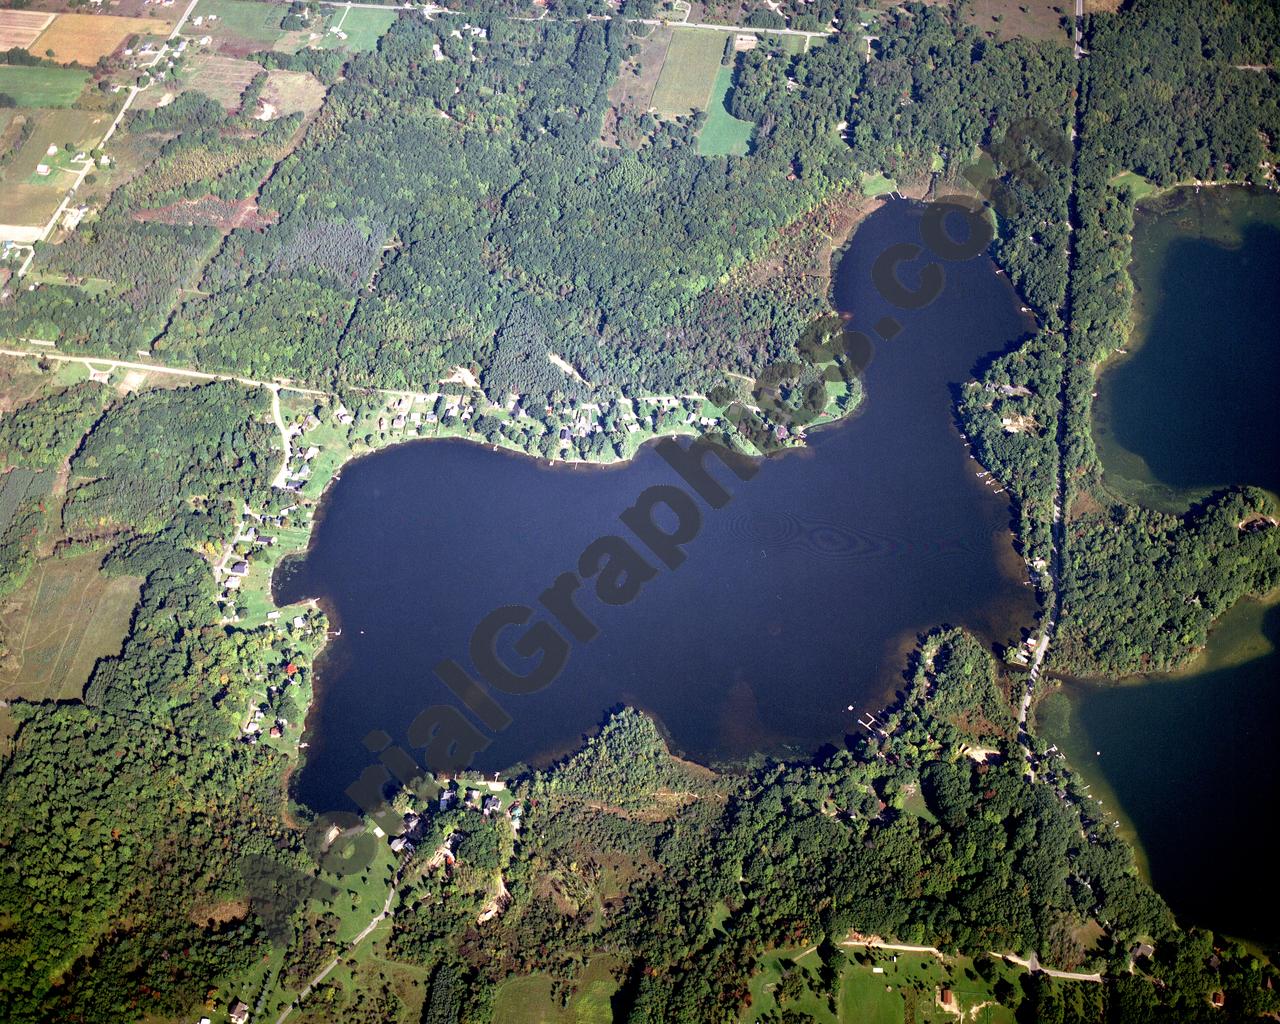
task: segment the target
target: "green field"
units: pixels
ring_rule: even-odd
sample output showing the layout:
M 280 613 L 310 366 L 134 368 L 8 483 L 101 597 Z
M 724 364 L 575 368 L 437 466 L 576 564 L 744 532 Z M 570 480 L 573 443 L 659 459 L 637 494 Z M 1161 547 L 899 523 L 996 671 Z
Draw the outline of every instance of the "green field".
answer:
M 715 80 L 710 99 L 707 121 L 698 135 L 697 149 L 700 154 L 708 156 L 745 156 L 749 150 L 755 124 L 734 117 L 727 109 L 725 101 L 732 82 L 732 68 L 721 66 Z
M 88 72 L 72 68 L 37 66 L 36 67 L 0 65 L 0 94 L 10 98 L 16 107 L 69 107 L 80 94 L 88 78 Z
M 840 1020 L 862 1024 L 904 1024 L 905 1006 L 902 995 L 888 989 L 883 975 L 877 975 L 864 968 L 851 968 L 846 974 L 840 996 Z
M 118 652 L 129 627 L 141 580 L 135 577 L 106 576 L 99 572 L 101 554 L 91 553 L 69 558 L 47 560 L 38 565 L 22 587 L 11 596 L 6 614 L 10 643 L 15 655 L 0 671 L 0 695 L 5 699 L 21 698 L 33 700 L 78 698 L 98 658 Z
M 247 0 L 201 0 L 188 23 L 186 31 L 197 34 L 206 33 L 217 39 L 236 40 L 269 46 L 284 35 L 280 23 L 286 8 L 279 6 Z M 194 25 L 194 18 L 206 18 L 215 14 L 216 20 L 210 24 L 207 20 L 200 26 Z
M 888 194 L 898 189 L 896 182 L 882 174 L 864 174 L 862 182 L 862 190 L 865 195 L 873 197 Z
M 1112 178 L 1110 182 L 1118 187 L 1127 186 L 1134 195 L 1135 199 L 1142 199 L 1158 190 L 1154 183 L 1132 171 L 1125 171 Z
M 374 51 L 381 36 L 386 33 L 399 14 L 394 10 L 377 10 L 365 8 L 332 9 L 323 39 L 315 44 L 317 48 L 338 48 L 356 52 Z M 334 31 L 334 27 L 346 36 L 345 40 Z
M 585 968 L 577 980 L 577 991 L 567 1007 L 562 1007 L 553 994 L 550 976 L 540 974 L 508 978 L 498 989 L 494 1002 L 493 1020 L 508 1024 L 608 1024 L 612 1021 L 611 1000 L 618 987 L 609 970 L 608 958 L 594 961 Z
M 674 32 L 653 96 L 652 104 L 661 115 L 672 117 L 689 115 L 696 109 L 707 110 L 709 97 L 721 66 L 726 34 L 715 30 L 679 29 Z

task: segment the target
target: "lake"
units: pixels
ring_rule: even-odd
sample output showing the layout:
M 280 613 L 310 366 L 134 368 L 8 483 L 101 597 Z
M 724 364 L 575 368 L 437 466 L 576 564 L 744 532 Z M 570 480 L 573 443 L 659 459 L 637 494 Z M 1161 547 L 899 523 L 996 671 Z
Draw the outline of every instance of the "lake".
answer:
M 1233 484 L 1252 484 L 1280 492 L 1280 453 L 1273 420 L 1280 365 L 1276 331 L 1280 316 L 1280 197 L 1267 191 L 1233 188 L 1181 188 L 1137 207 L 1131 272 L 1136 288 L 1136 317 L 1131 352 L 1103 368 L 1094 413 L 1094 435 L 1108 485 L 1125 497 L 1178 514 L 1214 489 Z M 1042 710 L 1040 730 L 1061 746 L 1145 852 L 1146 867 L 1156 888 L 1184 919 L 1255 940 L 1280 942 L 1280 887 L 1265 865 L 1271 858 L 1266 817 L 1280 801 L 1280 772 L 1273 751 L 1280 715 L 1280 607 L 1246 600 L 1221 618 L 1202 656 L 1187 670 L 1134 683 L 1072 682 Z
M 1094 438 L 1108 484 L 1122 494 L 1152 506 L 1179 512 L 1217 487 L 1250 483 L 1280 493 L 1280 445 L 1274 425 L 1275 392 L 1280 378 L 1280 346 L 1275 342 L 1280 306 L 1280 197 L 1264 189 L 1183 187 L 1137 207 L 1130 272 L 1135 286 L 1135 326 L 1127 355 L 1115 357 L 1100 376 L 1093 417 Z
M 705 762 L 745 759 L 758 752 L 811 751 L 852 731 L 859 712 L 882 705 L 902 682 L 906 658 L 919 632 L 944 623 L 964 625 L 995 644 L 1015 641 L 1035 621 L 1035 599 L 1012 543 L 1008 502 L 983 484 L 953 421 L 953 389 L 974 375 L 979 362 L 1013 346 L 1034 328 L 1011 287 L 986 256 L 946 265 L 946 289 L 931 306 L 907 312 L 887 304 L 872 284 L 871 264 L 890 244 L 918 241 L 923 206 L 900 200 L 867 218 L 838 264 L 834 300 L 861 329 L 894 315 L 903 330 L 876 348 L 864 376 L 865 398 L 860 413 L 839 427 L 813 433 L 811 448 L 767 460 L 749 482 L 724 477 L 734 497 L 719 511 L 703 505 L 702 526 L 679 569 L 661 571 L 628 606 L 606 607 L 592 595 L 579 603 L 601 630 L 591 642 L 575 645 L 565 672 L 542 692 L 526 697 L 498 695 L 513 721 L 480 757 L 476 767 L 495 769 L 547 759 L 574 746 L 622 701 L 657 715 L 677 751 Z M 625 532 L 617 518 L 649 485 L 681 483 L 668 464 L 648 448 L 626 465 L 610 468 L 557 466 L 459 441 L 418 441 L 352 462 L 329 491 L 308 554 L 277 573 L 276 598 L 284 602 L 317 596 L 340 630 L 317 667 L 318 699 L 308 719 L 308 761 L 297 782 L 297 797 L 318 810 L 345 809 L 344 791 L 373 760 L 360 739 L 375 728 L 403 741 L 406 725 L 426 706 L 458 701 L 429 671 L 445 657 L 467 664 L 468 637 L 484 616 L 501 605 L 530 604 L 599 536 Z M 899 270 L 911 288 L 924 259 Z
M 1273 871 L 1274 843 L 1268 818 L 1280 802 L 1280 764 L 1275 755 L 1275 737 L 1280 731 L 1280 604 L 1244 600 L 1220 619 L 1202 656 L 1186 670 L 1137 683 L 1068 682 L 1059 708 L 1049 707 L 1037 715 L 1042 734 L 1060 746 L 1108 809 L 1121 812 L 1122 825 L 1143 849 L 1146 870 L 1154 886 L 1184 921 L 1263 943 L 1280 942 L 1280 886 Z

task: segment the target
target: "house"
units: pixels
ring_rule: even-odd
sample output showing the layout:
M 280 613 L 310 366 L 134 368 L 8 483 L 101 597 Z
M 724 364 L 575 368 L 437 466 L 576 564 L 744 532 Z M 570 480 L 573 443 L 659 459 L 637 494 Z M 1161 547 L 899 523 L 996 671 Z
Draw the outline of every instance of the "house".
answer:
M 486 816 L 501 809 L 501 802 L 495 795 L 490 795 L 483 801 L 482 813 Z
M 949 1009 L 955 1007 L 955 1000 L 954 993 L 949 988 L 944 988 L 940 990 L 939 998 L 939 1002 L 942 1007 Z
M 246 1024 L 249 1018 L 250 1009 L 243 1001 L 237 1000 L 231 1006 L 229 1012 L 229 1018 L 232 1024 Z
M 48 176 L 51 172 L 51 168 L 46 163 L 39 163 L 36 169 L 36 173 L 41 176 Z
M 248 574 L 249 570 L 249 563 L 244 560 L 238 560 L 232 564 L 229 570 L 231 574 L 238 576 L 243 576 Z
M 305 462 L 309 462 L 319 454 L 320 450 L 318 447 L 313 445 L 308 447 L 303 453 L 302 457 Z
M 273 725 L 269 731 L 269 736 L 272 738 L 280 738 L 282 735 L 282 729 L 277 725 Z
M 1211 997 L 1211 1003 L 1216 1008 L 1223 1008 L 1225 1004 L 1225 995 L 1223 991 L 1219 990 L 1214 992 Z
M 393 418 L 392 425 L 393 429 L 399 430 L 404 428 L 406 424 L 406 420 L 404 415 L 398 415 Z
M 392 852 L 398 854 L 405 853 L 412 854 L 414 850 L 414 846 L 412 842 L 403 835 L 392 840 L 390 844 L 390 848 Z
M 451 807 L 456 800 L 456 792 L 450 789 L 444 789 L 441 793 L 439 799 L 439 809 L 441 812 L 446 811 Z

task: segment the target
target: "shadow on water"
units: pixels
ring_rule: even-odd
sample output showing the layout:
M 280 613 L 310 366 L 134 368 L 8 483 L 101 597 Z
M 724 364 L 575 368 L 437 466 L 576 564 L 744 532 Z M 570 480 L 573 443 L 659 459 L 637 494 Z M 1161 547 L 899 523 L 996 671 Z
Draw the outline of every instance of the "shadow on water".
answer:
M 677 749 L 703 761 L 738 760 L 762 751 L 812 750 L 851 731 L 859 711 L 878 706 L 900 685 L 905 653 L 919 632 L 945 620 L 966 626 L 991 642 L 1010 642 L 1035 619 L 1035 599 L 1009 533 L 1007 501 L 984 486 L 953 423 L 950 389 L 993 352 L 1009 348 L 1031 328 L 1015 293 L 986 257 L 946 265 L 947 289 L 930 307 L 909 313 L 887 305 L 872 286 L 871 262 L 892 243 L 919 240 L 920 207 L 901 201 L 867 218 L 838 266 L 835 301 L 864 330 L 892 313 L 904 328 L 894 341 L 879 343 L 865 375 L 864 408 L 846 425 L 813 433 L 810 450 L 768 460 L 750 482 L 723 477 L 734 498 L 719 511 L 702 505 L 702 527 L 678 570 L 661 569 L 633 603 L 607 607 L 584 586 L 579 606 L 601 629 L 595 640 L 574 646 L 565 672 L 547 689 L 528 697 L 498 695 L 514 722 L 478 757 L 478 768 L 544 760 L 592 729 L 603 709 L 624 701 L 658 715 Z M 318 670 L 318 700 L 308 721 L 309 760 L 298 781 L 298 797 L 319 810 L 347 807 L 343 792 L 372 761 L 360 738 L 376 727 L 403 741 L 406 725 L 429 704 L 457 702 L 430 670 L 445 657 L 467 664 L 468 637 L 483 617 L 501 604 L 529 605 L 602 534 L 628 534 L 617 518 L 647 486 L 681 482 L 651 448 L 613 470 L 557 467 L 456 442 L 415 442 L 349 464 L 328 494 L 310 552 L 277 581 L 281 600 L 318 596 L 343 628 Z

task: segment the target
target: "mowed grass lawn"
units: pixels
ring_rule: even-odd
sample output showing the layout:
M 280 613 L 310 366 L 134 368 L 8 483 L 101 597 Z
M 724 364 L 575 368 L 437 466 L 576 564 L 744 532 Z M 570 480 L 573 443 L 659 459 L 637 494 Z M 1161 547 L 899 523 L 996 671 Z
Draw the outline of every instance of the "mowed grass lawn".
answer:
M 732 83 L 732 68 L 721 66 L 715 80 L 709 103 L 707 121 L 698 135 L 697 150 L 703 156 L 745 156 L 749 150 L 754 124 L 734 117 L 728 110 L 725 102 Z
M 36 67 L 0 65 L 0 95 L 9 97 L 16 107 L 60 108 L 70 106 L 81 93 L 88 78 L 88 73 L 80 69 L 41 66 Z
M 714 30 L 688 29 L 675 29 L 653 96 L 653 105 L 659 114 L 670 117 L 687 116 L 697 109 L 706 110 L 721 64 L 727 33 Z
M 356 52 L 366 52 L 374 50 L 380 37 L 387 32 L 398 16 L 397 10 L 379 10 L 353 7 L 349 8 L 329 8 L 328 27 L 322 39 L 315 44 L 317 48 L 338 48 Z M 346 39 L 329 29 L 337 27 Z
M 905 1013 L 904 999 L 895 991 L 886 991 L 885 976 L 873 974 L 868 968 L 853 968 L 846 972 L 840 996 L 840 1021 L 846 1024 L 903 1024 Z

